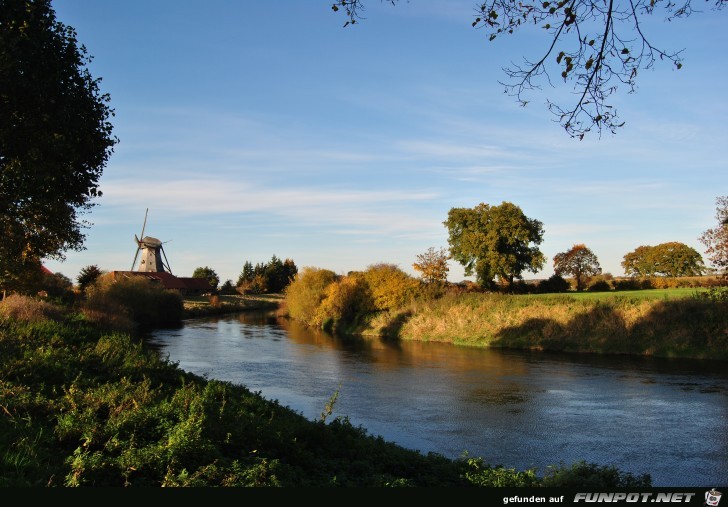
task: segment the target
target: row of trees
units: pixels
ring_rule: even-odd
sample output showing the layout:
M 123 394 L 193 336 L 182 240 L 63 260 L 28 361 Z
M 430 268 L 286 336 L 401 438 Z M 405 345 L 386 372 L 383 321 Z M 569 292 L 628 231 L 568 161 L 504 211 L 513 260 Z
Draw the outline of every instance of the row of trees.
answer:
M 227 280 L 219 287 L 220 278 L 214 269 L 207 266 L 196 268 L 193 273 L 193 278 L 205 278 L 215 290 L 224 294 L 237 293 L 252 293 L 256 294 L 271 293 L 281 293 L 291 282 L 299 270 L 292 259 L 282 260 L 275 255 L 269 261 L 265 263 L 260 262 L 254 265 L 250 261 L 246 261 L 235 285 L 234 286 L 232 280 Z
M 249 260 L 244 263 L 242 271 L 239 276 L 236 285 L 240 292 L 247 293 L 281 293 L 291 282 L 297 274 L 298 269 L 294 261 L 288 258 L 284 260 L 280 259 L 275 255 L 266 263 L 258 263 L 254 266 Z
M 496 206 L 481 203 L 473 208 L 451 208 L 444 224 L 448 230 L 449 250 L 431 248 L 418 256 L 413 268 L 420 273 L 422 280 L 429 283 L 445 282 L 448 274 L 447 260 L 452 259 L 462 264 L 466 276 L 475 275 L 478 284 L 486 288 L 493 288 L 498 285 L 512 287 L 515 280 L 522 280 L 524 272 L 539 272 L 547 261 L 539 246 L 543 240 L 544 230 L 541 221 L 527 217 L 519 207 L 508 201 Z M 641 246 L 625 255 L 621 264 L 627 275 L 640 277 L 661 276 L 677 277 L 702 275 L 707 270 L 702 257 L 694 248 L 679 242 L 668 242 L 653 246 Z M 585 244 L 575 244 L 570 250 L 554 255 L 553 262 L 555 276 L 573 276 L 578 291 L 583 290 L 589 278 L 602 272 L 597 256 Z M 716 198 L 716 226 L 704 232 L 699 239 L 706 246 L 709 259 L 724 276 L 728 276 L 728 196 Z

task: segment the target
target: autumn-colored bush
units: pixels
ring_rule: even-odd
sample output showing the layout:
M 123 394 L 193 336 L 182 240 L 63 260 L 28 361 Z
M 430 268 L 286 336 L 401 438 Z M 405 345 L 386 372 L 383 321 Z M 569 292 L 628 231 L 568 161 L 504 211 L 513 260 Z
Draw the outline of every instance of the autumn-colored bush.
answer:
M 342 325 L 349 324 L 372 311 L 374 307 L 370 289 L 362 276 L 351 275 L 342 278 L 327 287 L 325 296 L 318 309 L 315 324 L 331 331 L 336 330 Z
M 394 264 L 381 263 L 369 266 L 361 275 L 368 286 L 371 292 L 374 310 L 384 311 L 396 309 L 409 303 L 417 294 L 420 284 L 418 280 L 404 272 Z
M 285 290 L 285 306 L 289 317 L 312 326 L 319 326 L 323 323 L 320 319 L 319 307 L 327 294 L 327 288 L 339 278 L 333 271 L 315 267 L 305 267 L 296 274 L 294 279 Z

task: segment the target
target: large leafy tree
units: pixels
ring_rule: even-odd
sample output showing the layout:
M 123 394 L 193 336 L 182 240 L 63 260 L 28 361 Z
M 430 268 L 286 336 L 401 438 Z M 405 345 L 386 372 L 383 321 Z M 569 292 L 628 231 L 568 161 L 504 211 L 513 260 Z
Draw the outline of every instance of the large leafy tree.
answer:
M 699 276 L 703 274 L 705 268 L 702 257 L 695 249 L 680 242 L 667 242 L 655 246 L 653 250 L 653 257 L 656 267 L 656 273 L 665 276 L 677 277 L 684 276 Z
M 677 69 L 682 67 L 682 49 L 661 48 L 653 41 L 646 27 L 648 17 L 660 15 L 669 21 L 685 18 L 694 13 L 692 0 L 675 1 L 671 0 L 487 0 L 477 4 L 473 15 L 472 26 L 485 32 L 485 37 L 492 42 L 518 31 L 535 29 L 542 32 L 544 41 L 533 57 L 524 56 L 522 63 L 503 69 L 508 79 L 503 85 L 506 91 L 522 105 L 526 106 L 529 92 L 540 89 L 543 84 L 553 86 L 556 77 L 573 91 L 573 101 L 561 104 L 547 100 L 547 106 L 568 134 L 579 139 L 594 129 L 600 134 L 605 130 L 614 133 L 624 124 L 611 104 L 611 96 L 620 88 L 630 93 L 635 91 L 639 72 L 653 67 L 656 63 L 665 62 Z M 362 18 L 365 0 L 336 0 L 332 5 L 332 10 L 344 12 L 348 18 L 344 26 L 355 24 Z M 705 0 L 714 11 L 722 10 L 728 0 Z M 400 0 L 386 0 L 394 6 Z
M 728 277 L 728 196 L 721 196 L 716 198 L 716 213 L 715 217 L 717 222 L 715 226 L 707 230 L 701 235 L 699 239 L 707 248 L 705 252 L 712 263 L 724 276 Z
M 621 265 L 626 275 L 631 276 L 638 276 L 642 277 L 647 276 L 651 276 L 655 272 L 653 262 L 651 256 L 652 247 L 643 245 L 638 247 L 634 250 L 624 255 Z
M 496 280 L 512 285 L 515 278 L 521 279 L 523 271 L 538 272 L 544 265 L 545 257 L 538 247 L 543 240 L 544 231 L 542 223 L 536 219 L 528 218 L 517 205 L 505 201 L 497 206 L 481 203 L 473 208 L 451 208 L 444 223 L 449 232 L 450 257 L 464 266 L 466 276 L 475 275 L 478 283 L 484 286 L 492 286 Z
M 555 274 L 559 276 L 567 275 L 573 277 L 576 282 L 576 290 L 581 291 L 583 290 L 589 277 L 600 274 L 602 271 L 596 255 L 588 248 L 583 244 L 576 244 L 570 250 L 556 254 L 553 259 Z
M 207 280 L 212 288 L 217 290 L 220 280 L 219 276 L 216 271 L 208 266 L 198 267 L 193 271 L 192 278 L 198 278 L 207 279 Z
M 39 260 L 45 258 L 64 259 L 67 250 L 82 250 L 85 237 L 83 230 L 91 225 L 81 217 L 94 205 L 94 199 L 100 196 L 99 179 L 117 141 L 112 135 L 110 98 L 99 90 L 99 79 L 94 79 L 86 67 L 90 60 L 84 46 L 77 44 L 75 29 L 58 22 L 49 0 L 0 0 L 0 237 L 0 285 L 11 286 L 25 275 L 36 271 Z
M 700 276 L 705 270 L 702 257 L 694 248 L 679 242 L 668 242 L 653 246 L 641 246 L 625 255 L 621 264 L 628 276 L 669 276 L 673 277 L 688 276 Z

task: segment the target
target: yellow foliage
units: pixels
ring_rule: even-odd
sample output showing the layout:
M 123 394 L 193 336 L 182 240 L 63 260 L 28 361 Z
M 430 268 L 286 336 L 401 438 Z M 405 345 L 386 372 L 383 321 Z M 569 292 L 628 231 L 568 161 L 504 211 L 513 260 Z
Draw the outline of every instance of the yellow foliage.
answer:
M 362 277 L 351 274 L 329 285 L 326 290 L 326 295 L 318 309 L 314 324 L 321 327 L 327 322 L 332 322 L 334 328 L 339 321 L 348 322 L 359 316 L 371 311 L 373 306 L 369 288 Z
M 372 296 L 373 306 L 374 310 L 389 310 L 399 308 L 410 302 L 415 296 L 420 286 L 419 281 L 392 264 L 380 263 L 371 266 L 364 272 L 361 275 L 369 287 Z
M 328 287 L 337 280 L 337 275 L 332 271 L 314 267 L 305 267 L 295 275 L 294 279 L 288 286 L 285 291 L 286 308 L 290 317 L 310 325 L 321 325 L 319 307 L 326 296 Z

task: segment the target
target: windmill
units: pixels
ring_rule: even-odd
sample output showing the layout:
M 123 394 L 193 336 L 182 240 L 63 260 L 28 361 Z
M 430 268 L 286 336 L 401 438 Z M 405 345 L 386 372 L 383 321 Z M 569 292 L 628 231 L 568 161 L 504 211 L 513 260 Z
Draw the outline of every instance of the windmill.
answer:
M 156 238 L 144 235 L 148 212 L 147 208 L 141 234 L 141 239 L 135 235 L 135 242 L 137 245 L 137 250 L 133 261 L 131 270 L 134 271 L 134 267 L 141 251 L 142 254 L 137 271 L 142 272 L 165 272 L 172 273 L 163 248 L 163 242 Z

